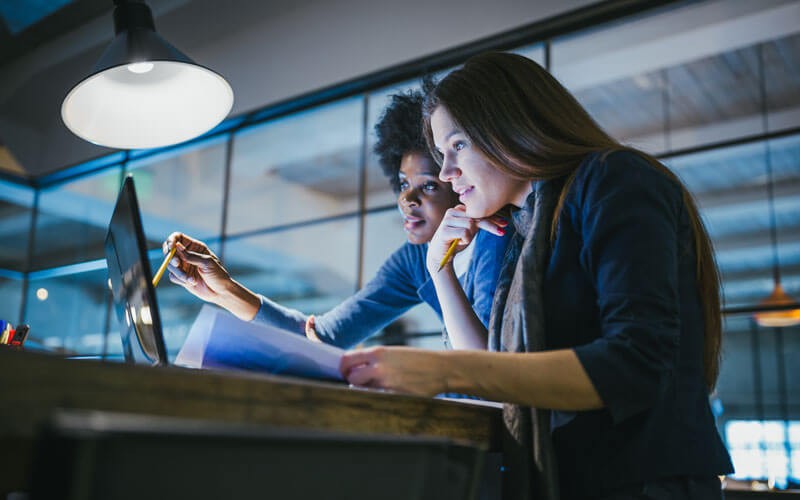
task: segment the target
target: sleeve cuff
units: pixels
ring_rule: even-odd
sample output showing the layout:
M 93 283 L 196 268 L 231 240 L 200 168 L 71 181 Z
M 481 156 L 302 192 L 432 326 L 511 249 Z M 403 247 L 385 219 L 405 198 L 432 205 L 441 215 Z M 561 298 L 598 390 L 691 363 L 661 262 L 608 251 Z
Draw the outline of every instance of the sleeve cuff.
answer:
M 261 303 L 259 309 L 251 322 L 270 325 L 287 331 L 305 336 L 305 327 L 307 316 L 299 311 L 285 307 L 261 295 L 258 295 Z
M 625 359 L 624 349 L 607 342 L 598 342 L 575 347 L 574 351 L 615 424 L 619 423 L 652 407 L 665 387 L 666 377 L 664 372 L 652 371 L 646 374 L 636 370 Z

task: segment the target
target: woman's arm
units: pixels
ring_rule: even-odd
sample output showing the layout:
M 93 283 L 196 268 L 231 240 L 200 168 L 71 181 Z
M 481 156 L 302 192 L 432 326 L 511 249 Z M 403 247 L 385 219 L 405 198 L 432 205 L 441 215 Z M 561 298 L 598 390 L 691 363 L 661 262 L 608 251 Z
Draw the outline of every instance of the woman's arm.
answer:
M 429 245 L 426 264 L 434 285 L 442 311 L 443 318 L 453 349 L 487 349 L 487 329 L 478 316 L 458 280 L 453 267 L 452 259 L 440 268 L 441 261 L 453 241 L 459 238 L 459 252 L 475 240 L 479 230 L 486 230 L 498 236 L 504 235 L 507 222 L 498 216 L 481 220 L 471 219 L 465 215 L 463 204 L 448 210 Z M 473 276 L 477 280 L 497 280 L 497 275 Z M 479 247 L 474 250 L 473 258 L 480 258 L 483 250 Z
M 349 347 L 361 342 L 400 316 L 411 307 L 422 302 L 417 293 L 417 289 L 426 277 L 421 267 L 421 261 L 424 257 L 424 248 L 407 243 L 390 255 L 372 279 L 357 292 L 330 310 L 313 318 L 313 327 L 316 337 L 323 342 L 342 347 Z M 310 326 L 308 318 L 304 316 L 306 326 Z
M 162 249 L 165 255 L 169 253 L 170 249 L 176 248 L 176 255 L 169 264 L 169 279 L 204 301 L 223 307 L 242 320 L 249 321 L 253 319 L 260 307 L 260 301 L 257 295 L 233 279 L 224 267 L 219 259 L 206 244 L 185 234 L 176 232 L 171 234 L 164 243 Z
M 451 264 L 446 265 L 442 270 L 432 274 L 432 278 L 442 311 L 443 318 L 451 344 L 454 349 L 487 349 L 487 330 L 476 314 L 468 300 Z
M 481 351 L 433 351 L 396 347 L 377 347 L 369 349 L 347 352 L 342 359 L 339 369 L 349 382 L 355 385 L 388 389 L 426 396 L 447 392 L 455 392 L 479 396 L 489 399 L 535 407 L 562 410 L 590 410 L 605 407 L 574 352 L 569 349 L 531 353 L 504 353 Z

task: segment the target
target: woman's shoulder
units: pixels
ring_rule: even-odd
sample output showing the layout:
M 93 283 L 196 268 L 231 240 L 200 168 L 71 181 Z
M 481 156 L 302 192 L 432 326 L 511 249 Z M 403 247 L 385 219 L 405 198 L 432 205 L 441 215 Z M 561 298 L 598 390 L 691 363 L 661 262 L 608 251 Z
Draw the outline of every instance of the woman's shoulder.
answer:
M 679 181 L 667 168 L 656 160 L 638 151 L 629 149 L 597 152 L 588 156 L 576 170 L 571 191 L 575 200 L 582 200 L 593 193 L 602 192 L 605 196 L 616 192 L 623 193 L 633 190 L 650 192 L 673 196 L 680 196 L 681 190 Z
M 625 176 L 640 173 L 658 173 L 660 169 L 653 164 L 655 160 L 644 153 L 631 149 L 619 149 L 594 152 L 588 155 L 581 163 L 576 172 L 576 179 L 603 176 Z

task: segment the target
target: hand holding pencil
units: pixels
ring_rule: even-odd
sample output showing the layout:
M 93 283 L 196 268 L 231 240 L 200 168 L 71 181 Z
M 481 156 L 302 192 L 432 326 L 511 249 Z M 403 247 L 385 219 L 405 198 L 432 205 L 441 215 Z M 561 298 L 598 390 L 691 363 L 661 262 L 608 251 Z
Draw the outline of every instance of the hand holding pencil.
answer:
M 164 260 L 154 276 L 152 282 L 153 287 L 157 286 L 167 268 L 169 263 L 172 259 L 176 253 L 177 247 L 173 246 L 172 248 L 166 256 Z
M 467 216 L 464 205 L 459 205 L 447 210 L 441 222 L 428 247 L 427 264 L 429 273 L 433 275 L 443 270 L 452 261 L 456 254 L 468 246 L 479 230 L 484 230 L 501 237 L 505 232 L 505 227 L 508 223 L 504 218 L 495 215 L 484 219 L 475 219 Z
M 444 266 L 449 263 L 454 255 L 457 248 L 460 242 L 460 238 L 455 238 L 452 242 L 448 248 L 441 261 L 439 265 L 439 268 L 437 272 L 441 271 Z
M 232 279 L 221 263 L 219 259 L 205 243 L 182 233 L 172 233 L 162 245 L 162 250 L 166 257 L 154 280 L 154 285 L 164 269 L 169 271 L 169 280 L 183 287 L 196 296 L 206 301 L 214 303 L 220 302 L 221 295 L 231 288 Z
M 170 281 L 182 287 L 198 298 L 226 309 L 243 321 L 251 321 L 261 306 L 260 297 L 233 279 L 215 253 L 203 242 L 180 232 L 171 233 L 162 246 L 163 253 L 167 256 L 165 260 L 169 274 Z

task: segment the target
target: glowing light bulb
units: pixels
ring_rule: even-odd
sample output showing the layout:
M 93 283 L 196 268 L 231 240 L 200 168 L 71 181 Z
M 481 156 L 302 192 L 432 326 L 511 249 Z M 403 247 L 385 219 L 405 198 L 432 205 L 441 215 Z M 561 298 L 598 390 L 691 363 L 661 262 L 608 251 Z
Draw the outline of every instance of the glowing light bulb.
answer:
M 49 294 L 47 289 L 43 288 L 39 288 L 36 292 L 36 296 L 40 301 L 44 301 L 48 298 Z
M 136 63 L 128 64 L 127 69 L 133 73 L 140 74 L 150 72 L 153 68 L 153 63 L 147 62 L 140 62 Z

